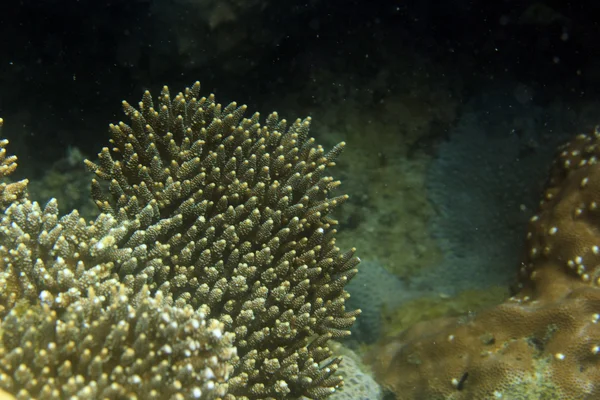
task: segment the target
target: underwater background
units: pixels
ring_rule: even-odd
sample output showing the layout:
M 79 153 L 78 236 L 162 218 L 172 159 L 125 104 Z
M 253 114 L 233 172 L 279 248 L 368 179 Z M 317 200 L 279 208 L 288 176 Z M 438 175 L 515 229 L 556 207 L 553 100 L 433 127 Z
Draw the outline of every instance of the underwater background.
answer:
M 585 295 L 570 286 L 566 293 L 547 295 L 522 275 L 537 265 L 533 255 L 540 249 L 549 259 L 562 247 L 527 225 L 532 217 L 544 219 L 539 200 L 553 201 L 567 172 L 549 175 L 559 147 L 581 133 L 592 135 L 600 120 L 600 5 L 595 2 L 527 1 L 491 1 L 191 0 L 20 0 L 0 5 L 0 116 L 4 120 L 2 138 L 10 141 L 9 153 L 18 156 L 19 166 L 9 180 L 29 179 L 27 195 L 42 206 L 55 197 L 59 216 L 75 209 L 89 221 L 98 216 L 96 197 L 90 197 L 90 173 L 103 170 L 83 165 L 86 158 L 95 163 L 110 137 L 108 124 L 127 119 L 120 106 L 123 99 L 135 106 L 146 90 L 157 96 L 167 84 L 173 96 L 200 80 L 202 97 L 213 93 L 224 107 L 232 101 L 248 105 L 247 119 L 257 110 L 263 120 L 273 111 L 290 122 L 311 116 L 311 136 L 328 151 L 343 140 L 345 149 L 328 171 L 341 184 L 334 195 L 349 194 L 349 198 L 331 213 L 337 220 L 337 247 L 356 250 L 358 272 L 347 285 L 346 310 L 362 310 L 346 336 L 329 345 L 333 354 L 345 356 L 338 367 L 345 381 L 343 387 L 327 381 L 332 390 L 252 392 L 225 398 L 404 399 L 600 399 L 600 331 L 581 322 L 598 322 L 600 295 L 589 291 L 597 288 L 593 239 L 579 241 L 579 234 L 600 235 L 599 220 L 591 214 L 589 228 L 575 227 L 564 240 L 580 253 L 558 252 L 556 264 L 573 264 L 568 273 L 586 282 Z M 19 392 L 17 382 L 3 387 L 1 380 L 14 370 L 0 367 L 0 386 L 19 398 L 45 398 Z M 595 148 L 571 150 L 580 165 L 595 164 Z M 563 232 L 558 211 L 548 211 L 549 221 L 540 231 Z M 591 210 L 599 190 L 572 206 Z M 437 345 L 439 338 L 452 342 L 456 336 L 463 341 L 456 347 Z M 522 313 L 514 309 L 537 297 L 541 297 Z M 103 398 L 83 391 L 78 398 Z M 0 359 L 13 350 L 5 343 Z M 528 232 L 541 246 L 527 241 Z M 109 398 L 134 398 L 113 393 Z M 70 398 L 53 391 L 55 398 Z M 501 331 L 513 323 L 515 330 Z

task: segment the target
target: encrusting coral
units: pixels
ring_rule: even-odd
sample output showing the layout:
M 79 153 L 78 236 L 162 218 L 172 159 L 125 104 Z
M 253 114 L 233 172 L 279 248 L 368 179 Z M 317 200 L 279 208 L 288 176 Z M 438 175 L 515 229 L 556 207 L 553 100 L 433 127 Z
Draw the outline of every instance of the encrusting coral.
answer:
M 345 310 L 345 284 L 357 273 L 354 250 L 342 253 L 335 243 L 335 221 L 327 215 L 347 198 L 328 196 L 340 183 L 323 174 L 342 150 L 343 143 L 327 153 L 308 136 L 310 119 L 295 121 L 290 127 L 273 112 L 261 127 L 258 113 L 243 119 L 246 108 L 233 103 L 223 108 L 210 97 L 199 98 L 199 83 L 172 98 L 165 86 L 155 109 L 151 95 L 146 91 L 138 110 L 123 102 L 132 125 L 110 125 L 112 147 L 103 149 L 97 163 L 85 162 L 100 180 L 92 182 L 92 195 L 103 214 L 89 224 L 74 211 L 60 219 L 55 200 L 43 208 L 14 193 L 0 223 L 0 303 L 3 317 L 0 353 L 0 386 L 22 398 L 36 398 L 49 393 L 80 398 L 182 398 L 266 399 L 325 398 L 342 386 L 342 378 L 335 373 L 341 359 L 332 355 L 328 339 L 344 337 L 360 311 Z M 39 349 L 53 347 L 40 356 Z M 80 329 L 64 329 L 80 323 Z M 60 337 L 68 331 L 69 340 Z
M 378 378 L 401 399 L 546 399 L 583 400 L 600 398 L 600 210 L 600 131 L 590 135 L 580 135 L 562 148 L 554 164 L 538 214 L 531 219 L 527 235 L 526 252 L 519 273 L 518 293 L 500 305 L 471 317 L 428 321 L 417 325 L 385 343 L 371 356 Z

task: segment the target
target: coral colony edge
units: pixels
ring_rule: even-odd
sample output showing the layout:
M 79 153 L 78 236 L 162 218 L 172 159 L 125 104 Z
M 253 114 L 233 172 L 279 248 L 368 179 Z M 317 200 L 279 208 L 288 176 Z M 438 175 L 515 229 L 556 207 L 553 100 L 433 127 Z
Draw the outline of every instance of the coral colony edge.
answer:
M 272 113 L 261 126 L 258 112 L 244 119 L 246 107 L 232 103 L 223 108 L 212 96 L 199 97 L 199 82 L 173 97 L 165 86 L 157 100 L 146 91 L 137 109 L 125 102 L 122 107 L 131 122 L 110 125 L 110 147 L 101 150 L 97 162 L 85 161 L 96 178 L 91 181 L 92 196 L 101 213 L 93 222 L 82 219 L 76 209 L 61 217 L 56 199 L 43 206 L 27 198 L 27 180 L 0 184 L 0 206 L 4 210 L 0 223 L 0 388 L 20 399 L 322 399 L 337 391 L 344 383 L 337 370 L 342 358 L 333 354 L 328 341 L 347 336 L 360 310 L 347 311 L 345 285 L 356 275 L 359 261 L 352 249 L 343 253 L 336 245 L 336 223 L 330 212 L 346 201 L 347 195 L 330 196 L 341 183 L 325 174 L 342 150 L 344 142 L 327 152 L 309 136 L 310 118 L 289 123 Z M 7 177 L 17 168 L 16 157 L 7 155 L 6 140 L 0 142 L 0 176 Z
M 401 399 L 461 400 L 474 399 L 502 399 L 537 400 L 541 399 L 582 400 L 600 399 L 600 163 L 600 130 L 589 135 L 579 135 L 560 149 L 552 167 L 537 214 L 531 218 L 526 236 L 523 256 L 514 295 L 500 305 L 472 316 L 440 319 L 420 323 L 381 344 L 370 356 L 378 379 Z

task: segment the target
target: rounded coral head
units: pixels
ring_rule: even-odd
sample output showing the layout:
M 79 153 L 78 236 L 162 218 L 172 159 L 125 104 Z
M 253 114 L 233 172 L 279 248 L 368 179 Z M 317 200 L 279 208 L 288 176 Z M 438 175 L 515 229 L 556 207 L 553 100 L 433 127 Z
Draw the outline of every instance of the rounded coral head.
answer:
M 526 235 L 525 254 L 519 270 L 518 292 L 502 304 L 470 317 L 429 321 L 416 325 L 380 346 L 371 356 L 376 374 L 380 381 L 396 394 L 398 399 L 428 399 L 451 400 L 486 399 L 516 399 L 537 400 L 542 398 L 591 400 L 600 398 L 600 212 L 600 146 L 600 133 L 596 131 L 590 135 L 579 135 L 559 149 L 538 212 L 531 220 Z
M 545 291 L 545 285 L 557 285 L 557 276 L 564 275 L 567 285 L 573 285 L 577 282 L 588 285 L 598 286 L 600 282 L 600 165 L 598 161 L 600 157 L 600 132 L 596 129 L 591 135 L 577 135 L 572 141 L 561 147 L 555 160 L 540 205 L 538 213 L 531 218 L 526 236 L 525 252 L 519 275 L 521 286 L 532 288 L 537 291 Z

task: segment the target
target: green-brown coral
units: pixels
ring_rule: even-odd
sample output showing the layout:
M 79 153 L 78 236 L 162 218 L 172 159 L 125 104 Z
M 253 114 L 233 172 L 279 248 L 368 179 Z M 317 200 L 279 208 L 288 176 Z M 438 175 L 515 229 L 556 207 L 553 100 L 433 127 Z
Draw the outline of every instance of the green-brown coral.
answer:
M 119 224 L 111 215 L 101 215 L 92 223 L 87 223 L 74 211 L 63 217 L 58 216 L 57 201 L 53 200 L 42 210 L 38 204 L 27 199 L 24 192 L 16 196 L 0 218 L 0 387 L 16 395 L 18 399 L 136 399 L 213 399 L 222 397 L 227 391 L 226 383 L 237 356 L 232 344 L 233 334 L 225 332 L 223 324 L 207 317 L 205 308 L 175 307 L 171 297 L 160 292 L 151 294 L 147 285 L 135 289 L 119 282 L 112 268 L 130 254 L 132 250 L 107 245 L 118 241 L 131 225 L 127 220 Z
M 206 305 L 210 308 L 209 316 L 220 320 L 228 331 L 234 332 L 240 360 L 229 383 L 229 392 L 239 398 L 322 398 L 339 386 L 342 380 L 334 374 L 340 359 L 332 357 L 326 341 L 347 335 L 358 312 L 345 311 L 345 285 L 355 274 L 358 261 L 351 251 L 342 254 L 335 244 L 335 222 L 327 215 L 346 200 L 347 196 L 329 197 L 330 192 L 340 183 L 323 174 L 343 148 L 343 143 L 327 153 L 308 136 L 310 119 L 295 121 L 290 127 L 274 113 L 268 116 L 265 125 L 260 125 L 258 112 L 247 119 L 242 117 L 247 107 L 232 103 L 223 109 L 212 97 L 200 98 L 198 83 L 172 99 L 168 88 L 164 88 L 155 107 L 150 93 L 146 92 L 137 110 L 125 102 L 124 111 L 131 119 L 131 125 L 111 125 L 111 149 L 103 148 L 97 164 L 88 161 L 87 165 L 107 187 L 96 181 L 92 184 L 93 196 L 100 209 L 120 221 L 130 221 L 139 228 L 121 240 L 136 253 L 116 268 L 122 281 L 149 285 L 153 289 L 172 294 L 177 304 Z
M 28 181 L 26 180 L 22 180 L 14 183 L 0 182 L 0 208 L 5 209 L 10 204 L 24 197 Z M 8 156 L 5 148 L 9 141 L 5 139 L 0 141 L 0 179 L 5 179 L 17 169 L 16 156 Z M 3 119 L 0 117 L 0 139 L 2 133 Z
M 217 320 L 211 320 L 207 326 L 203 314 L 188 307 L 182 308 L 172 307 L 162 295 L 150 296 L 148 291 L 142 291 L 132 298 L 127 297 L 127 289 L 119 284 L 106 298 L 96 295 L 91 287 L 86 297 L 61 311 L 45 303 L 32 305 L 25 301 L 17 304 L 2 321 L 2 343 L 0 347 L 1 370 L 0 379 L 4 388 L 16 394 L 18 398 L 57 399 L 61 398 L 82 399 L 215 399 L 226 393 L 226 386 L 215 388 L 220 385 L 218 378 L 226 378 L 232 368 L 226 363 L 235 353 L 235 349 L 224 345 L 231 341 L 222 341 L 223 326 Z
M 347 198 L 329 196 L 340 183 L 323 174 L 343 148 L 343 142 L 327 154 L 308 137 L 310 119 L 295 121 L 290 127 L 273 112 L 261 127 L 258 113 L 243 119 L 245 108 L 233 103 L 223 108 L 211 97 L 199 98 L 199 83 L 172 98 L 165 86 L 155 111 L 152 97 L 146 92 L 137 110 L 124 102 L 131 124 L 111 125 L 111 148 L 102 149 L 97 163 L 85 162 L 100 180 L 92 182 L 92 195 L 102 213 L 92 224 L 85 221 L 74 211 L 60 218 L 55 200 L 42 209 L 22 196 L 10 197 L 0 224 L 0 304 L 3 318 L 0 345 L 0 386 L 27 399 L 50 393 L 81 398 L 128 398 L 132 396 L 163 398 L 288 399 L 304 397 L 316 399 L 327 397 L 343 383 L 335 372 L 340 361 L 328 348 L 328 339 L 346 336 L 359 311 L 345 311 L 345 284 L 355 275 L 358 262 L 353 250 L 343 253 L 335 246 L 335 221 L 327 215 Z M 59 342 L 65 324 L 82 323 L 83 328 L 72 332 L 72 343 L 85 342 L 78 349 L 101 358 L 103 362 L 75 359 L 76 350 L 43 361 L 34 354 L 40 347 Z M 157 349 L 146 363 L 134 347 L 143 334 L 148 348 L 163 349 L 171 335 L 173 354 L 167 358 Z M 158 319 L 179 320 L 169 334 Z M 122 363 L 123 358 L 144 365 L 138 369 Z M 189 324 L 201 326 L 198 332 L 184 330 Z M 92 347 L 98 340 L 109 347 Z M 105 329 L 87 331 L 100 323 Z M 200 344 L 186 349 L 182 342 Z M 127 314 L 129 326 L 120 326 Z M 164 374 L 162 386 L 154 380 Z M 130 314 L 115 311 L 130 307 Z M 21 349 L 15 356 L 10 345 Z M 49 334 L 39 336 L 40 328 Z

